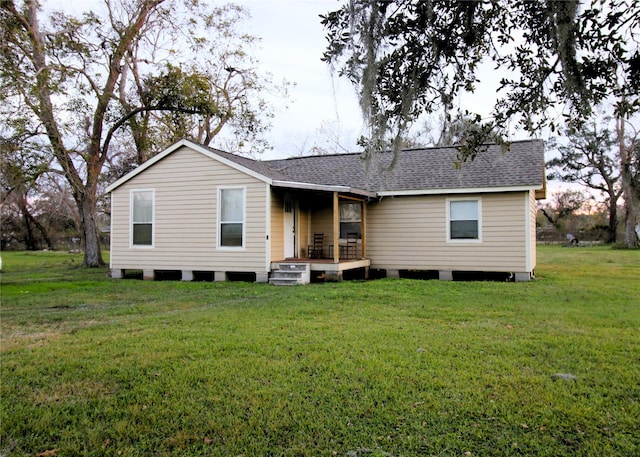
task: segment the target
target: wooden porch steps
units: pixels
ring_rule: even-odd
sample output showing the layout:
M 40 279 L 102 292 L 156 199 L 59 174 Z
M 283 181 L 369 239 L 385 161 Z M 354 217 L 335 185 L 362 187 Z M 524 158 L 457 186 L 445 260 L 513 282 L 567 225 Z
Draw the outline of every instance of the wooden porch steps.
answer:
M 287 285 L 306 284 L 310 283 L 310 264 L 306 263 L 293 263 L 281 262 L 278 269 L 272 271 L 269 283 L 275 285 Z

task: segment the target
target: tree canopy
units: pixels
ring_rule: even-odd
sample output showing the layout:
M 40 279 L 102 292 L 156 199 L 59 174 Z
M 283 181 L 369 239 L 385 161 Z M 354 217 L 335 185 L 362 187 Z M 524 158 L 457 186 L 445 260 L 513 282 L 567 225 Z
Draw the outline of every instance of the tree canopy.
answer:
M 268 82 L 259 75 L 249 49 L 256 39 L 238 30 L 237 25 L 246 12 L 237 6 L 211 8 L 198 0 L 104 0 L 100 6 L 77 15 L 56 11 L 45 17 L 37 0 L 1 0 L 0 5 L 0 22 L 3 32 L 0 42 L 0 131 L 7 144 L 17 144 L 27 138 L 48 158 L 51 168 L 65 176 L 75 200 L 83 231 L 86 264 L 93 267 L 102 264 L 96 218 L 97 187 L 105 164 L 113 161 L 115 146 L 137 150 L 139 162 L 146 160 L 166 140 L 181 135 L 208 143 L 227 124 L 245 141 L 257 141 L 268 122 L 269 108 L 259 94 Z
M 457 146 L 461 160 L 473 159 L 497 132 L 500 141 L 518 127 L 535 135 L 545 127 L 555 131 L 562 123 L 572 129 L 580 129 L 591 117 L 594 107 L 605 104 L 613 107 L 611 115 L 616 119 L 619 150 L 617 157 L 626 209 L 626 245 L 634 245 L 636 227 L 640 226 L 640 187 L 633 173 L 634 148 L 625 144 L 625 129 L 629 118 L 640 109 L 640 3 L 634 0 L 568 0 L 562 1 L 496 0 L 445 1 L 431 0 L 350 0 L 346 5 L 322 17 L 329 41 L 323 59 L 354 84 L 358 91 L 362 113 L 370 131 L 361 140 L 367 160 L 391 143 L 398 154 L 402 138 L 419 117 L 442 110 L 449 116 L 457 98 L 480 88 L 479 70 L 482 65 L 492 64 L 499 81 L 497 98 L 489 117 L 483 119 L 480 112 L 464 114 L 476 124 Z
M 551 171 L 547 178 L 573 183 L 579 183 L 590 189 L 600 192 L 604 196 L 609 220 L 608 226 L 607 241 L 611 243 L 616 242 L 618 221 L 617 216 L 617 205 L 622 192 L 620 167 L 617 158 L 617 137 L 615 132 L 607 126 L 611 123 L 611 118 L 606 117 L 600 120 L 594 118 L 592 122 L 584 124 L 582 128 L 570 130 L 565 134 L 569 144 L 557 146 L 558 156 L 547 162 L 547 166 Z
M 554 108 L 564 109 L 565 120 L 577 125 L 588 119 L 593 106 L 612 98 L 617 113 L 624 117 L 638 110 L 640 87 L 640 5 L 632 0 L 593 1 L 583 4 L 577 0 L 532 2 L 528 0 L 452 1 L 417 0 L 352 0 L 339 9 L 322 17 L 329 42 L 324 57 L 340 74 L 350 79 L 358 89 L 362 111 L 371 130 L 365 144 L 374 150 L 384 137 L 402 135 L 419 116 L 452 105 L 457 95 L 475 91 L 479 86 L 478 71 L 481 63 L 492 62 L 501 79 L 499 95 L 490 119 L 482 121 L 494 126 L 478 129 L 479 134 L 466 138 L 471 155 L 485 139 L 481 132 L 504 131 L 515 125 L 533 133 L 546 126 L 554 129 L 560 123 Z

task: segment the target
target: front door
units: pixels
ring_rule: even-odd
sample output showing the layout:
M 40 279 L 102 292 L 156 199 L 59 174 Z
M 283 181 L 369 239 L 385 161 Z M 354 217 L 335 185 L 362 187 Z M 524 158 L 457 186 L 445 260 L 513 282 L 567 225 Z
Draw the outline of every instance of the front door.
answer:
M 292 258 L 296 257 L 296 252 L 295 248 L 296 242 L 296 215 L 295 202 L 289 198 L 285 198 L 284 205 L 284 250 L 285 258 Z

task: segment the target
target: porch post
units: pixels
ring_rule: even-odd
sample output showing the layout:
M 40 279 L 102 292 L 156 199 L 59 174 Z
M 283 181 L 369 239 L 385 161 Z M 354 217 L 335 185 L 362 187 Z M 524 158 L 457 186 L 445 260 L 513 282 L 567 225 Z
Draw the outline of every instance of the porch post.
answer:
M 340 224 L 340 217 L 339 198 L 337 192 L 333 192 L 333 244 L 334 242 L 333 252 L 334 262 L 339 264 L 339 258 L 340 254 L 339 250 Z
M 362 257 L 366 259 L 366 210 L 367 206 L 366 201 L 361 201 L 361 235 L 362 253 Z

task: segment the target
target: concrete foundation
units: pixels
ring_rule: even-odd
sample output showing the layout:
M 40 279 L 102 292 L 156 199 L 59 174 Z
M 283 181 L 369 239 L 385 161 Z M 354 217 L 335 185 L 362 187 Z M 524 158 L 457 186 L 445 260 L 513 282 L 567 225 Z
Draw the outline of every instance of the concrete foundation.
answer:
M 444 270 L 440 270 L 438 273 L 439 280 L 450 281 L 454 280 L 453 279 L 453 272 L 451 271 Z
M 530 281 L 532 278 L 531 273 L 527 272 L 522 272 L 520 273 L 515 273 L 515 281 L 518 282 L 523 282 Z
M 335 282 L 342 281 L 343 278 L 342 271 L 326 271 L 325 274 L 325 281 L 330 282 Z
M 218 282 L 225 281 L 226 281 L 226 272 L 222 271 L 218 271 L 214 272 L 214 281 Z
M 111 278 L 116 279 L 123 279 L 124 277 L 124 270 L 122 269 L 112 269 L 110 272 L 110 274 Z
M 259 283 L 267 283 L 269 280 L 269 274 L 265 272 L 266 273 L 256 273 L 256 282 Z
M 193 281 L 194 276 L 193 275 L 193 271 L 187 270 L 182 270 L 181 273 L 181 280 L 184 281 Z
M 400 271 L 398 270 L 387 269 L 386 272 L 386 277 L 388 278 L 399 279 L 400 277 Z
M 143 270 L 143 280 L 149 280 L 151 281 L 155 280 L 155 270 Z

